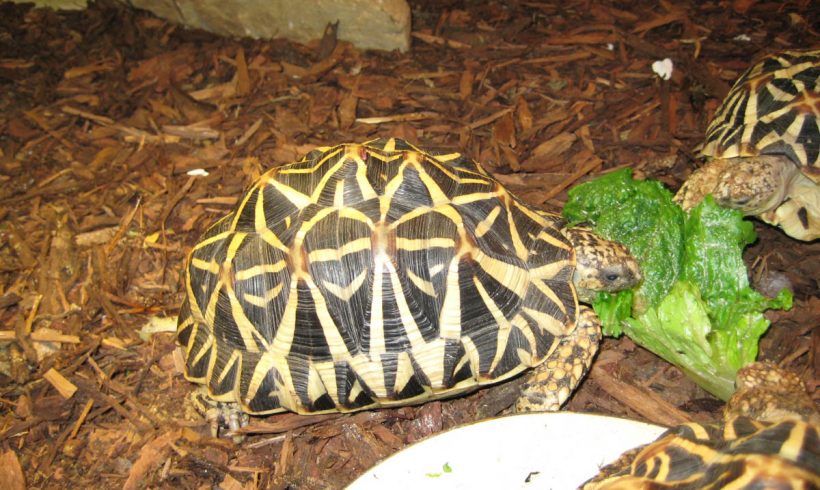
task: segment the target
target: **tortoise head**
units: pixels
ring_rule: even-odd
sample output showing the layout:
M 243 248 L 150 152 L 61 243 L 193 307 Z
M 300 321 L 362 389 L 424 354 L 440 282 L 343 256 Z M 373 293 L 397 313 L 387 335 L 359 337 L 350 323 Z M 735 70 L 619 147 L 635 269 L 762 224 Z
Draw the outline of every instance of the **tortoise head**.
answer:
M 642 276 L 638 262 L 624 245 L 616 242 L 604 239 L 585 227 L 573 227 L 563 229 L 565 235 L 570 241 L 576 253 L 576 267 L 573 277 L 573 281 L 580 301 L 590 302 L 598 291 L 615 292 L 631 288 L 641 282 Z

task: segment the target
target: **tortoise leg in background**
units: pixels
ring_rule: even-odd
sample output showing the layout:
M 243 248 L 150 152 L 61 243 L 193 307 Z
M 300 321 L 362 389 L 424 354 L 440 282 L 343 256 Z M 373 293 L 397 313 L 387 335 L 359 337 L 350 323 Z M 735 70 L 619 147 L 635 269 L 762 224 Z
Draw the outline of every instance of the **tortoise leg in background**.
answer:
M 763 221 L 782 228 L 788 235 L 801 240 L 810 241 L 820 237 L 820 186 L 804 175 L 792 162 L 782 155 L 766 155 L 762 156 L 712 160 L 691 174 L 673 199 L 685 210 L 693 209 L 707 194 L 712 194 L 718 204 L 742 211 L 745 215 L 756 216 Z
M 729 160 L 722 159 L 710 161 L 701 167 L 695 170 L 683 184 L 674 197 L 674 201 L 680 205 L 684 210 L 688 210 L 694 207 L 704 199 L 706 195 L 712 194 L 721 176 L 726 170 L 728 166 Z
M 602 338 L 600 321 L 592 309 L 582 304 L 579 309 L 576 328 L 573 333 L 563 338 L 545 361 L 530 372 L 520 395 L 515 404 L 515 412 L 557 411 L 569 397 L 588 371 Z
M 724 206 L 742 211 L 746 215 L 758 215 L 774 209 L 782 203 L 791 190 L 791 185 L 794 177 L 801 172 L 787 157 L 780 155 L 760 155 L 762 156 L 728 159 L 729 164 L 725 171 L 720 175 L 713 192 L 716 202 Z
M 781 227 L 788 235 L 799 240 L 810 241 L 820 238 L 820 186 L 801 173 L 793 179 L 788 199 L 772 211 L 761 214 L 759 218 L 768 223 Z
M 791 182 L 799 171 L 796 166 L 783 156 L 760 156 L 753 157 L 712 160 L 693 172 L 680 189 L 674 199 L 685 211 L 693 208 L 710 193 L 718 204 L 741 211 L 746 215 L 757 215 L 773 209 L 783 202 L 791 188 Z

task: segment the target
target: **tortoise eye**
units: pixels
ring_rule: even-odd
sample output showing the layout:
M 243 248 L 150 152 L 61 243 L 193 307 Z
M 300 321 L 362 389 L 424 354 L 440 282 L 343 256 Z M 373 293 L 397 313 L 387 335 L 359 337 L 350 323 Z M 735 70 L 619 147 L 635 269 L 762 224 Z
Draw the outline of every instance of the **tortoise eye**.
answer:
M 605 278 L 609 281 L 613 281 L 617 280 L 619 276 L 616 274 L 612 273 L 605 276 Z

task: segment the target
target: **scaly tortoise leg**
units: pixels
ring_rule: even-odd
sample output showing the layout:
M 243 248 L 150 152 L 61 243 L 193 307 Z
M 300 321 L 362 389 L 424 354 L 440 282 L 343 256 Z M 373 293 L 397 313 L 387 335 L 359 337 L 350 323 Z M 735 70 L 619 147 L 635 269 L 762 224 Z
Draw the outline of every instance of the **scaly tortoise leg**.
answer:
M 570 335 L 562 339 L 549 357 L 541 364 L 532 370 L 515 405 L 515 412 L 558 411 L 586 374 L 596 353 L 602 337 L 600 321 L 592 309 L 584 305 L 579 308 L 576 329 Z
M 244 441 L 244 435 L 235 433 L 235 431 L 248 425 L 249 421 L 249 417 L 247 413 L 242 412 L 237 403 L 220 402 L 216 401 L 209 397 L 205 386 L 200 386 L 192 391 L 190 395 L 191 401 L 196 411 L 202 415 L 209 424 L 212 437 L 221 437 L 228 436 L 232 438 L 236 444 Z M 223 429 L 227 429 L 227 433 L 223 433 Z
M 707 194 L 712 194 L 716 202 L 723 206 L 739 210 L 746 215 L 757 215 L 774 209 L 781 204 L 791 190 L 791 183 L 800 172 L 797 167 L 787 157 L 780 155 L 760 155 L 762 156 L 712 160 L 693 172 L 673 198 L 685 210 L 693 209 Z
M 709 194 L 714 194 L 715 188 L 721 180 L 722 176 L 727 170 L 731 164 L 730 160 L 722 159 L 710 161 L 703 166 L 695 170 L 683 184 L 674 197 L 674 201 L 680 205 L 686 211 L 694 207 L 698 204 Z
M 730 163 L 722 174 L 713 191 L 715 201 L 724 206 L 739 210 L 746 215 L 757 215 L 775 209 L 784 201 L 791 187 L 791 183 L 795 176 L 800 173 L 799 168 L 783 155 L 760 155 L 762 156 L 732 159 L 728 160 Z

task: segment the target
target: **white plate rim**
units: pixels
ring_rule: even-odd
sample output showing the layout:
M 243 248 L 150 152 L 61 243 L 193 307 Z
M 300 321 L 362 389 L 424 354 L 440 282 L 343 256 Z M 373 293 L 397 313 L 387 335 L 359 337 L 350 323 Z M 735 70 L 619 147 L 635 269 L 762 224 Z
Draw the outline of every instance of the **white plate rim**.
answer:
M 363 490 L 413 488 L 476 488 L 477 483 L 488 489 L 501 484 L 507 488 L 539 489 L 544 488 L 574 488 L 595 474 L 599 467 L 616 459 L 624 450 L 653 441 L 668 428 L 643 422 L 601 414 L 562 411 L 508 415 L 464 424 L 437 433 L 409 445 L 370 468 L 348 486 L 347 490 Z M 570 440 L 552 441 L 529 440 L 526 428 L 531 428 L 530 434 Z M 493 462 L 491 447 L 498 443 L 499 455 L 489 472 L 485 471 Z M 561 464 L 549 466 L 551 457 Z M 523 470 L 529 463 L 532 468 L 528 473 Z M 453 457 L 443 456 L 450 450 Z M 467 443 L 470 447 L 458 447 Z M 533 453 L 526 449 L 531 446 Z

